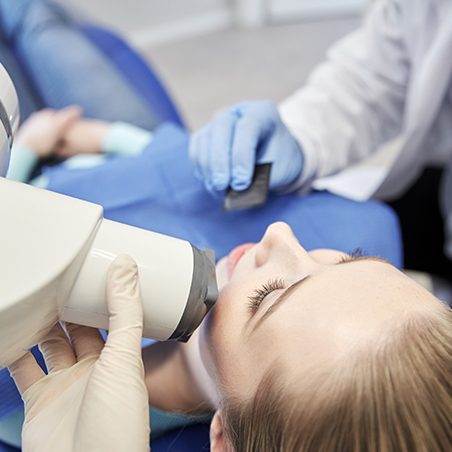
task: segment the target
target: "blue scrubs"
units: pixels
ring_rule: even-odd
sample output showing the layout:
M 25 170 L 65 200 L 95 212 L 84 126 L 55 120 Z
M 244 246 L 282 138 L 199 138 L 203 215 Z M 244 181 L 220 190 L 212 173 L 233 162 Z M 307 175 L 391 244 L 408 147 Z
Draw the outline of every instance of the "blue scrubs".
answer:
M 141 155 L 132 157 L 112 157 L 98 167 L 79 169 L 69 169 L 62 165 L 44 169 L 43 173 L 49 180 L 48 189 L 104 205 L 106 218 L 188 240 L 198 247 L 209 247 L 215 249 L 217 258 L 224 256 L 234 247 L 245 242 L 255 242 L 260 240 L 268 225 L 276 221 L 286 221 L 306 249 L 331 248 L 349 252 L 357 248 L 362 249 L 365 253 L 385 258 L 400 268 L 402 264 L 402 256 L 399 226 L 395 214 L 384 204 L 374 201 L 362 203 L 352 201 L 323 192 L 301 197 L 295 195 L 272 196 L 265 206 L 252 210 L 237 212 L 223 212 L 221 199 L 215 199 L 205 191 L 202 184 L 194 177 L 194 169 L 187 153 L 188 134 L 176 126 L 167 124 L 158 128 L 152 141 Z M 6 370 L 1 370 L 0 375 L 0 421 L 21 408 L 22 402 L 16 389 Z

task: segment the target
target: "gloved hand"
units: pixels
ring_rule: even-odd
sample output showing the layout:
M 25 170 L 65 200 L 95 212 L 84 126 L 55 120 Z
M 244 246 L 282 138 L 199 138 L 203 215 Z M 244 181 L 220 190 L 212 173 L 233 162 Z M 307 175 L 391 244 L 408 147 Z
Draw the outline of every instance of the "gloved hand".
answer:
M 148 396 L 144 380 L 144 370 L 141 355 L 141 343 L 143 316 L 136 265 L 128 256 L 120 256 L 113 263 L 109 272 L 107 284 L 107 297 L 109 313 L 109 333 L 105 346 L 97 329 L 66 324 L 70 342 L 59 324 L 55 325 L 46 338 L 40 345 L 49 372 L 46 376 L 29 352 L 10 367 L 10 371 L 22 395 L 25 405 L 25 420 L 22 433 L 23 451 L 67 452 L 114 451 L 149 451 L 149 423 Z
M 268 101 L 251 101 L 238 104 L 230 108 L 216 117 L 213 121 L 192 136 L 189 149 L 189 154 L 196 166 L 196 175 L 204 184 L 208 191 L 215 193 L 221 192 L 230 186 L 235 190 L 244 190 L 250 186 L 253 175 L 255 163 L 273 163 L 270 178 L 270 189 L 278 190 L 286 188 L 298 178 L 303 168 L 303 154 L 297 142 L 282 121 L 275 105 Z

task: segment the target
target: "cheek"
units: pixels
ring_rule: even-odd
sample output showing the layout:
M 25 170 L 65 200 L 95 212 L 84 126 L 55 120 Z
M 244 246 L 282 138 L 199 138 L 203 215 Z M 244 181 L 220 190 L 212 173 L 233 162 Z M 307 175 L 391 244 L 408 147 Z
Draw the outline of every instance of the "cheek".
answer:
M 243 301 L 243 294 L 241 298 L 233 289 L 230 284 L 222 291 L 214 309 L 208 315 L 202 325 L 200 330 L 201 336 L 200 348 L 203 361 L 210 374 L 216 379 L 221 382 L 225 382 L 229 373 L 230 367 L 235 365 L 242 354 L 244 346 L 243 341 L 243 329 L 246 319 L 246 307 Z
M 240 299 L 235 295 L 233 290 L 230 290 L 229 284 L 221 293 L 215 307 L 209 316 L 206 327 L 206 331 L 211 339 L 213 345 L 218 349 L 222 349 L 234 346 L 234 340 L 240 336 L 243 322 L 243 306 L 241 306 Z
M 231 339 L 237 336 L 234 330 L 235 326 L 233 320 L 233 311 L 232 306 L 228 306 L 229 301 L 225 295 L 223 290 L 214 308 L 209 313 L 202 324 L 201 329 L 201 352 L 204 360 L 209 362 L 209 368 L 218 368 L 222 357 L 232 348 Z

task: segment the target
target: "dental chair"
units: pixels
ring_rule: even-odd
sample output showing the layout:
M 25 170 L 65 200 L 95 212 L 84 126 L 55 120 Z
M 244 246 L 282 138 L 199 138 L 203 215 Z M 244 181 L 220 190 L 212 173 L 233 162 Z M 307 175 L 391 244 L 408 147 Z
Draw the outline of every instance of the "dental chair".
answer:
M 184 123 L 181 116 L 164 86 L 149 63 L 144 61 L 135 51 L 131 49 L 125 41 L 110 31 L 106 29 L 90 24 L 81 24 L 80 28 L 83 32 L 110 60 L 117 68 L 118 70 L 147 103 L 152 111 L 156 112 L 162 122 L 171 122 L 179 126 L 184 128 Z

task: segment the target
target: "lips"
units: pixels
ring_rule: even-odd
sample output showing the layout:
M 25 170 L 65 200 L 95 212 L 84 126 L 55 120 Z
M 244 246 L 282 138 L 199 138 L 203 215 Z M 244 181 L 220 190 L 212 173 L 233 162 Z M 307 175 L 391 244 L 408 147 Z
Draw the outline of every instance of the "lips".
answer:
M 240 260 L 249 250 L 255 246 L 255 243 L 245 243 L 233 249 L 228 256 L 227 264 L 228 276 L 230 278 L 236 266 Z

